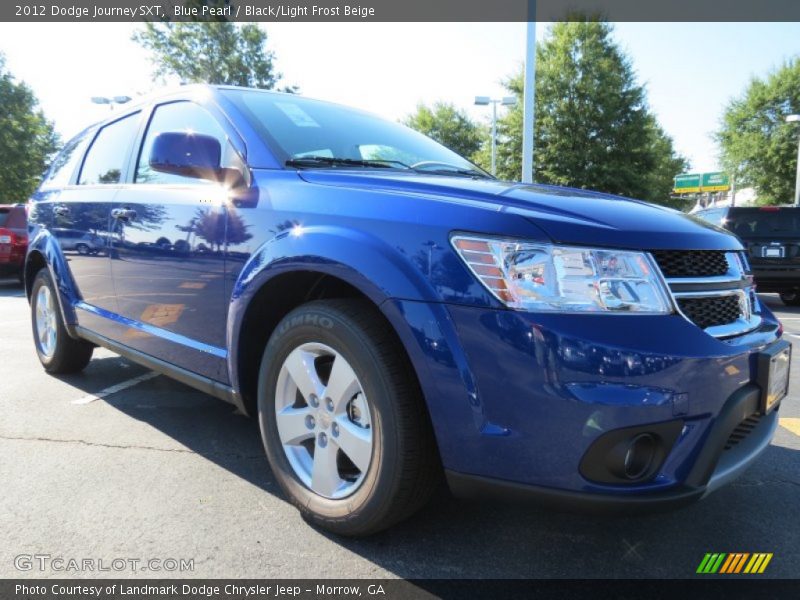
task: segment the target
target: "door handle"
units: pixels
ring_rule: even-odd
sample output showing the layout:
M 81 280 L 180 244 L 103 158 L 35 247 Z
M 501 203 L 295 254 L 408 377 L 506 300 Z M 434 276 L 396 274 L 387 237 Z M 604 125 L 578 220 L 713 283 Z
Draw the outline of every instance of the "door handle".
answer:
M 67 206 L 62 205 L 58 205 L 53 207 L 53 213 L 57 216 L 64 216 L 69 214 L 71 209 Z
M 137 214 L 135 210 L 127 208 L 116 208 L 111 211 L 112 217 L 119 220 L 133 220 L 136 218 Z

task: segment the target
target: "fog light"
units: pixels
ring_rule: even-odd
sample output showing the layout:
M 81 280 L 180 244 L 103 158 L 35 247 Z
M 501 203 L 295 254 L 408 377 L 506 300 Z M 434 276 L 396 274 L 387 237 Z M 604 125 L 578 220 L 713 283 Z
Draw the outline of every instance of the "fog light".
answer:
M 656 441 L 650 433 L 645 433 L 635 436 L 629 443 L 624 456 L 623 467 L 623 471 L 626 478 L 633 480 L 643 477 L 649 470 L 652 464 L 655 454 L 657 446 Z

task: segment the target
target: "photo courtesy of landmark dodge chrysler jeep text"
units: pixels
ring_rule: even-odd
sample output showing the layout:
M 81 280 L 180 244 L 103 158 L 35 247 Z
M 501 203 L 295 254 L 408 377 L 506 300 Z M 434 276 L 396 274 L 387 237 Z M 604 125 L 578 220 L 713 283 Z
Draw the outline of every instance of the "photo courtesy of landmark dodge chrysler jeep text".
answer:
M 83 370 L 98 345 L 229 402 L 258 419 L 269 464 L 285 494 L 310 521 L 340 534 L 363 535 L 384 528 L 417 511 L 444 480 L 455 494 L 525 495 L 554 505 L 622 511 L 683 504 L 698 499 L 742 473 L 769 444 L 788 382 L 791 345 L 781 339 L 782 327 L 756 295 L 740 241 L 705 221 L 638 201 L 580 190 L 499 181 L 417 132 L 359 111 L 292 95 L 226 87 L 189 86 L 126 108 L 68 142 L 31 200 L 25 278 L 36 350 L 47 372 L 65 373 Z M 100 252 L 65 252 L 58 235 L 78 231 L 102 242 Z

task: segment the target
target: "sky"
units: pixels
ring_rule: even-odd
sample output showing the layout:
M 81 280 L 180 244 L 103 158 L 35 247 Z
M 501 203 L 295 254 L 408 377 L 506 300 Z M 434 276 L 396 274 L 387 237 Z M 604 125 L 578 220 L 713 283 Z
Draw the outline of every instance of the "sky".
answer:
M 411 113 L 419 102 L 448 101 L 468 111 L 475 119 L 488 120 L 490 108 L 473 106 L 474 95 L 505 96 L 502 80 L 520 70 L 524 59 L 525 23 L 267 23 L 268 47 L 275 52 L 277 68 L 284 75 L 283 83 L 299 85 L 302 94 L 361 108 L 395 120 Z M 711 137 L 729 100 L 742 94 L 752 77 L 763 77 L 793 56 L 800 56 L 800 23 L 617 23 L 614 37 L 631 60 L 639 82 L 646 86 L 650 106 L 680 153 L 688 157 L 693 171 L 712 171 L 718 168 L 717 148 Z M 108 114 L 109 107 L 90 103 L 91 96 L 137 95 L 158 88 L 147 53 L 131 40 L 136 23 L 0 23 L 0 49 L 6 56 L 8 70 L 33 88 L 45 112 L 65 139 Z M 539 23 L 536 37 L 542 41 L 549 25 Z

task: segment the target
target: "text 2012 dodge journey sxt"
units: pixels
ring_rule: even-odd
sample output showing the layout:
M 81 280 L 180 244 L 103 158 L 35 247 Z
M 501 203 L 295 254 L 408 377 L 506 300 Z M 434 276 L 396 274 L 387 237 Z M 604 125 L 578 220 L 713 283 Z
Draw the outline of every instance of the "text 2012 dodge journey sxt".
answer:
M 97 344 L 234 404 L 258 419 L 270 466 L 287 497 L 313 522 L 340 534 L 366 534 L 386 527 L 417 511 L 444 479 L 456 494 L 524 494 L 555 505 L 624 510 L 685 503 L 701 497 L 740 474 L 769 444 L 788 383 L 790 348 L 776 319 L 755 295 L 748 264 L 737 239 L 700 220 L 642 202 L 579 190 L 498 181 L 433 141 L 402 126 L 352 109 L 291 95 L 227 87 L 188 87 L 128 108 L 70 140 L 30 202 L 30 244 L 25 271 L 36 350 L 47 372 L 64 374 L 85 368 Z M 65 255 L 58 232 L 77 230 L 103 240 L 104 252 Z

